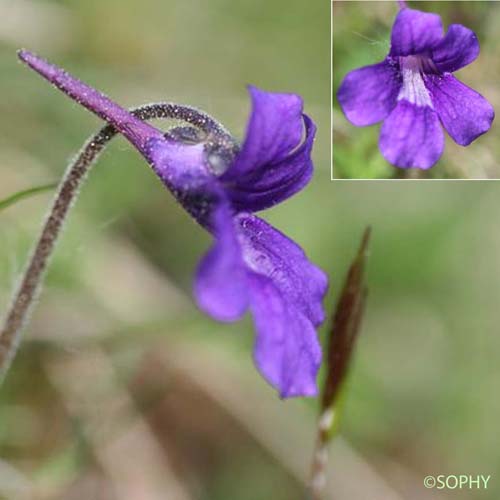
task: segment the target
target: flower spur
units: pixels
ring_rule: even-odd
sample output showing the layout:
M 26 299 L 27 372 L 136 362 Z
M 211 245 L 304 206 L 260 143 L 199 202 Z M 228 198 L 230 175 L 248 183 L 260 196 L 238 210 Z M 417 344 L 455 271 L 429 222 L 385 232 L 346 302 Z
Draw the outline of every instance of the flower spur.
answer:
M 346 75 L 337 91 L 337 98 L 347 119 L 356 126 L 367 126 L 383 121 L 379 142 L 380 149 L 386 160 L 398 167 L 428 169 L 438 161 L 444 150 L 444 135 L 441 124 L 457 144 L 467 146 L 478 137 L 488 131 L 494 118 L 494 110 L 485 98 L 456 79 L 452 73 L 473 62 L 479 54 L 480 49 L 478 40 L 474 32 L 459 24 L 451 24 L 444 37 L 440 15 L 406 8 L 400 9 L 393 26 L 391 36 L 391 48 L 385 60 L 377 64 L 356 69 Z
M 165 133 L 142 121 L 97 91 L 71 76 L 63 70 L 26 51 L 19 51 L 19 58 L 76 101 L 108 122 L 129 140 L 146 159 L 160 179 L 195 220 L 214 236 L 214 243 L 199 264 L 195 280 L 194 291 L 199 307 L 219 321 L 236 321 L 249 309 L 253 315 L 256 328 L 254 359 L 264 378 L 277 389 L 282 397 L 317 395 L 316 376 L 322 359 L 316 329 L 324 319 L 322 300 L 328 287 L 326 275 L 309 261 L 299 246 L 253 213 L 280 203 L 300 190 L 308 183 L 312 174 L 311 152 L 316 126 L 302 111 L 302 100 L 294 94 L 268 93 L 251 86 L 252 109 L 245 138 L 240 148 L 226 131 L 208 116 L 191 108 L 172 105 L 171 115 L 189 123 L 188 127 L 177 127 Z

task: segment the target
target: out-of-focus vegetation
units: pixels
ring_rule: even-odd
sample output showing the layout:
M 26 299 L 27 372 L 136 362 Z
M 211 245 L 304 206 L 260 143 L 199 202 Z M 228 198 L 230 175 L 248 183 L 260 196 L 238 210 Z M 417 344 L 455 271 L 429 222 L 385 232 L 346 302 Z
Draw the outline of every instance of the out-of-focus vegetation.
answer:
M 320 2 L 159 1 L 14 1 L 0 17 L 0 199 L 23 189 L 58 180 L 68 159 L 101 123 L 16 61 L 15 49 L 23 45 L 51 59 L 128 106 L 156 100 L 178 101 L 206 109 L 241 137 L 249 108 L 244 83 L 301 93 L 319 128 L 314 154 L 317 175 L 303 192 L 263 216 L 299 242 L 333 279 L 326 303 L 330 310 L 366 224 L 373 225 L 368 307 L 345 397 L 340 440 L 333 445 L 328 499 L 478 498 L 496 500 L 500 492 L 493 475 L 488 491 L 425 492 L 422 476 L 434 473 L 494 473 L 500 469 L 497 434 L 500 339 L 498 332 L 498 298 L 500 294 L 500 184 L 330 183 L 329 4 Z M 257 374 L 251 362 L 252 329 L 250 320 L 223 326 L 197 311 L 191 297 L 191 279 L 199 258 L 209 245 L 209 237 L 180 209 L 134 150 L 119 138 L 101 158 L 80 195 L 48 274 L 46 284 L 16 360 L 0 392 L 0 499 L 51 499 L 302 500 L 315 431 L 316 401 L 281 401 Z M 23 267 L 51 196 L 40 194 L 0 212 L 0 310 L 5 310 L 12 286 Z
M 447 134 L 444 154 L 435 166 L 426 171 L 415 169 L 405 170 L 392 166 L 382 156 L 378 148 L 380 124 L 369 127 L 354 127 L 344 116 L 336 98 L 336 93 L 343 78 L 351 70 L 382 61 L 389 51 L 391 26 L 398 11 L 397 1 L 351 1 L 343 2 L 334 1 L 333 9 L 333 174 L 338 178 L 374 179 L 411 178 L 452 179 L 500 179 L 500 147 L 498 139 L 499 125 L 495 120 L 490 130 L 467 147 L 458 146 Z M 496 110 L 500 109 L 500 47 L 498 42 L 500 25 L 500 3 L 486 1 L 409 1 L 409 7 L 441 15 L 445 31 L 450 24 L 458 23 L 465 25 L 477 34 L 481 47 L 481 52 L 477 60 L 454 74 L 457 78 L 487 98 Z

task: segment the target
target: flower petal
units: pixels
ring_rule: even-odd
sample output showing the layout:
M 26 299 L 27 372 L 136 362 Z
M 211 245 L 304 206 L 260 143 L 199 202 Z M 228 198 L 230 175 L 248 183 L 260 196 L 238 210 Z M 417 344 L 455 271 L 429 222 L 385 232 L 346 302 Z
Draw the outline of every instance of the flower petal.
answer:
M 305 132 L 305 138 L 301 145 L 292 153 L 284 159 L 276 163 L 271 164 L 263 171 L 250 172 L 225 184 L 226 190 L 236 210 L 241 211 L 256 211 L 268 208 L 288 198 L 303 188 L 311 179 L 313 168 L 311 153 L 315 135 L 316 127 L 310 118 L 304 114 Z
M 303 129 L 302 110 L 303 106 L 302 99 L 296 94 L 272 93 L 264 91 L 249 85 L 249 91 L 252 101 L 252 110 L 247 129 L 245 139 L 240 152 L 234 163 L 222 178 L 226 180 L 233 180 L 243 175 L 254 174 L 256 170 L 264 168 L 269 164 L 279 162 L 291 153 L 299 144 L 301 140 Z
M 148 155 L 151 160 L 152 167 L 163 182 L 167 185 L 182 191 L 186 191 L 198 187 L 202 187 L 208 183 L 213 183 L 213 176 L 209 175 L 206 163 L 206 155 L 204 149 L 204 144 L 191 144 L 187 145 L 169 138 L 163 138 L 161 139 L 151 139 L 147 144 Z
M 215 242 L 209 251 L 202 259 L 198 267 L 195 280 L 194 291 L 199 307 L 214 318 L 221 321 L 235 321 L 243 315 L 248 306 L 247 270 L 243 261 L 241 248 L 237 238 L 232 214 L 227 203 L 221 202 L 213 214 L 213 231 L 215 238 Z
M 451 75 L 427 75 L 424 82 L 430 93 L 433 104 L 444 127 L 455 142 L 465 147 L 478 137 L 488 131 L 494 118 L 494 110 L 488 101 L 478 93 L 461 82 Z
M 466 66 L 475 60 L 479 54 L 480 50 L 479 42 L 475 33 L 471 30 L 459 24 L 453 24 L 449 26 L 447 34 L 437 46 L 433 49 L 431 58 L 440 72 L 454 72 L 461 68 Z
M 444 148 L 444 134 L 435 111 L 430 106 L 417 106 L 404 99 L 398 103 L 392 114 L 384 121 L 381 131 L 379 142 L 380 149 L 384 157 L 393 165 L 404 168 L 414 167 L 425 169 L 432 167 L 439 160 Z
M 254 87 L 249 87 L 252 100 L 252 111 L 247 128 L 246 136 L 241 149 L 232 165 L 220 178 L 237 208 L 243 210 L 262 210 L 282 201 L 304 187 L 311 177 L 312 166 L 310 155 L 316 128 L 311 119 L 302 114 L 303 103 L 301 98 L 294 94 L 282 94 L 265 92 Z M 305 139 L 301 142 L 305 124 Z
M 318 393 L 316 379 L 321 361 L 321 350 L 315 330 L 311 322 L 301 313 L 290 305 L 270 279 L 252 272 L 249 277 L 251 300 L 251 309 L 253 314 L 257 332 L 254 353 L 254 360 L 260 372 L 269 383 L 279 390 L 281 397 L 314 396 Z
M 341 84 L 337 93 L 337 98 L 342 109 L 348 120 L 356 126 L 364 126 L 371 125 L 380 121 L 387 117 L 396 104 L 396 101 L 401 84 L 401 79 L 398 69 L 398 65 L 395 59 L 388 58 L 382 62 L 374 65 L 360 68 L 352 71 L 346 75 Z
M 436 14 L 423 12 L 414 9 L 404 8 L 399 11 L 392 28 L 390 56 L 400 56 L 415 55 L 433 49 L 440 42 L 443 37 L 443 29 L 440 16 Z
M 324 272 L 310 262 L 301 248 L 294 242 L 260 218 L 250 214 L 238 214 L 235 219 L 244 261 L 250 270 L 271 279 L 287 304 L 296 309 L 308 319 L 314 326 L 318 326 L 324 319 L 324 314 L 322 302 L 328 286 L 328 281 Z

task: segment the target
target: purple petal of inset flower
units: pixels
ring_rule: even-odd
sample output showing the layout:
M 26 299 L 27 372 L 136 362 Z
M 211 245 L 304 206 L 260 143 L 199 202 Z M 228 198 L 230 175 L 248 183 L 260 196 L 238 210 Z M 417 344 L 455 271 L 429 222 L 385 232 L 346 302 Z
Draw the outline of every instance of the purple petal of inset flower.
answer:
M 318 326 L 324 319 L 324 312 L 322 302 L 328 288 L 328 281 L 324 272 L 310 262 L 302 249 L 294 242 L 260 218 L 250 214 L 237 214 L 235 219 L 244 261 L 250 270 L 271 279 L 277 289 L 287 304 L 298 311 L 308 319 L 314 326 Z
M 248 306 L 248 289 L 246 276 L 247 270 L 242 258 L 241 249 L 236 233 L 232 215 L 229 206 L 222 201 L 213 213 L 213 231 L 215 239 L 212 247 L 202 259 L 197 270 L 195 281 L 194 291 L 199 307 L 216 319 L 222 321 L 235 321 L 243 315 Z
M 293 151 L 290 155 L 279 161 L 268 165 L 267 169 L 254 173 L 250 172 L 226 184 L 226 190 L 233 204 L 237 210 L 254 212 L 268 208 L 283 201 L 302 189 L 310 180 L 313 170 L 311 155 L 316 129 L 315 125 L 308 116 L 304 114 L 305 138 L 301 145 Z
M 445 129 L 457 144 L 466 146 L 478 137 L 488 131 L 495 116 L 493 108 L 484 97 L 461 82 L 451 75 L 427 75 L 425 79 L 425 84 L 430 93 L 433 104 Z
M 225 182 L 236 181 L 240 178 L 250 176 L 254 179 L 259 178 L 265 175 L 269 165 L 277 163 L 284 159 L 300 144 L 304 127 L 302 110 L 304 105 L 300 96 L 294 94 L 274 93 L 266 92 L 249 85 L 249 90 L 252 100 L 252 110 L 248 125 L 244 142 L 239 153 L 232 166 L 221 176 L 221 180 Z
M 454 24 L 449 27 L 446 35 L 438 45 L 433 49 L 431 58 L 439 71 L 444 72 L 454 72 L 461 68 L 466 66 L 472 62 L 478 57 L 480 50 L 479 42 L 475 33 L 471 30 L 459 24 Z
M 391 164 L 404 168 L 415 167 L 423 169 L 428 169 L 436 163 L 442 154 L 444 147 L 444 134 L 436 112 L 430 106 L 418 106 L 403 99 L 398 104 L 391 114 L 384 122 L 381 131 L 379 142 L 380 149 L 383 155 Z
M 390 56 L 401 56 L 414 55 L 431 50 L 440 42 L 443 37 L 443 28 L 440 16 L 436 14 L 423 12 L 407 8 L 405 8 L 399 11 L 392 28 Z
M 341 84 L 337 93 L 339 103 L 348 120 L 356 126 L 365 126 L 374 124 L 386 118 L 395 106 L 401 83 L 398 65 L 395 59 L 388 58 L 382 62 L 354 70 L 347 74 Z
M 250 272 L 249 277 L 251 300 L 251 307 L 257 331 L 254 353 L 254 360 L 260 372 L 269 383 L 279 390 L 281 397 L 314 396 L 318 393 L 316 379 L 321 361 L 321 351 L 316 332 L 311 322 L 299 311 L 291 306 L 270 279 Z
M 147 142 L 153 138 L 162 139 L 163 135 L 160 131 L 135 117 L 130 113 L 112 101 L 106 96 L 72 76 L 62 69 L 27 51 L 22 50 L 17 53 L 20 59 L 70 97 L 114 126 L 138 148 L 145 155 Z

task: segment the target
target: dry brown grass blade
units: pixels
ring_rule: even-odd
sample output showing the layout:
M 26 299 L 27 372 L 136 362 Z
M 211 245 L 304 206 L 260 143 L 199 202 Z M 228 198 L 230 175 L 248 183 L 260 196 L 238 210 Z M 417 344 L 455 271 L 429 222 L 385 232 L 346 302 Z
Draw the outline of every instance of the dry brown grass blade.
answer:
M 169 345 L 167 349 L 159 347 L 155 350 L 156 355 L 162 359 L 165 366 L 177 373 L 179 377 L 188 379 L 195 384 L 215 401 L 245 429 L 273 457 L 294 477 L 305 487 L 308 482 L 308 468 L 313 449 L 314 418 L 301 401 L 283 401 L 276 397 L 274 391 L 261 382 L 253 371 L 242 370 L 240 361 L 231 359 L 229 354 L 224 354 L 215 346 L 211 348 L 194 343 L 180 342 L 175 345 Z M 332 480 L 331 485 L 325 491 L 325 499 L 346 500 L 371 500 L 375 499 L 392 500 L 402 500 L 401 496 L 357 453 L 343 439 L 337 439 L 333 445 L 333 456 L 327 471 Z
M 109 480 L 114 496 L 121 500 L 135 500 L 139 499 L 156 500 L 190 500 L 190 496 L 183 485 L 173 473 L 167 457 L 159 446 L 154 435 L 136 408 L 128 392 L 118 380 L 111 361 L 101 349 L 89 349 L 83 352 L 49 358 L 46 363 L 46 367 L 53 384 L 59 391 L 66 405 L 69 414 L 82 425 L 84 436 L 90 445 L 99 465 Z

